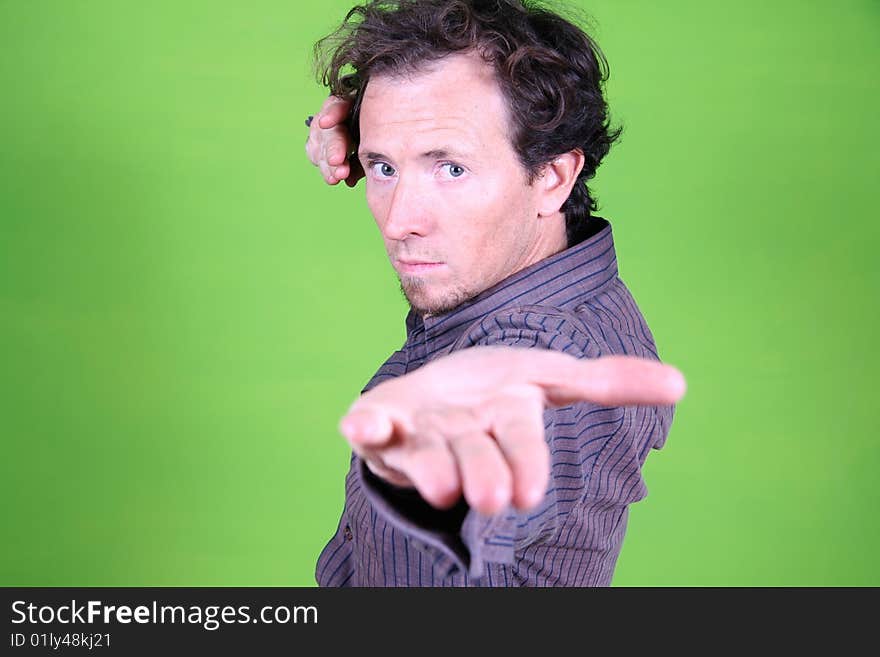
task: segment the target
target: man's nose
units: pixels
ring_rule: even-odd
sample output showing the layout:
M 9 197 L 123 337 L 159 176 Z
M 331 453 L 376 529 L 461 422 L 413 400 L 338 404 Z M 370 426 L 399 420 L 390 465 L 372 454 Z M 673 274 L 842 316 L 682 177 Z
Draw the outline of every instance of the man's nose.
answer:
M 425 236 L 429 229 L 430 223 L 428 201 L 416 181 L 401 175 L 395 185 L 382 229 L 385 238 L 391 240 L 401 240 L 414 236 Z

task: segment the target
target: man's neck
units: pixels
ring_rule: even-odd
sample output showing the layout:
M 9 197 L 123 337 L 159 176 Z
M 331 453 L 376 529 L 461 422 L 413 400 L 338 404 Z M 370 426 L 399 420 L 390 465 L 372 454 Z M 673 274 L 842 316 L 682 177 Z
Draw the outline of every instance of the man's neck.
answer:
M 521 262 L 524 263 L 509 275 L 512 275 L 532 265 L 567 249 L 568 245 L 564 215 L 559 212 L 552 216 L 539 218 L 541 225 L 540 230 L 528 256 Z

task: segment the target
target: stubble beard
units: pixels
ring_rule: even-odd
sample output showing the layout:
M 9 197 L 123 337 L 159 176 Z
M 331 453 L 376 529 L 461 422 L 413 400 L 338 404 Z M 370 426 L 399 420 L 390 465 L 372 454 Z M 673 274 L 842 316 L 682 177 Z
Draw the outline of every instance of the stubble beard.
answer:
M 423 280 L 415 277 L 399 276 L 399 280 L 401 292 L 413 311 L 423 317 L 443 314 L 453 310 L 475 297 L 476 293 L 461 287 L 456 287 L 446 291 L 437 299 L 427 299 L 425 292 L 427 287 Z

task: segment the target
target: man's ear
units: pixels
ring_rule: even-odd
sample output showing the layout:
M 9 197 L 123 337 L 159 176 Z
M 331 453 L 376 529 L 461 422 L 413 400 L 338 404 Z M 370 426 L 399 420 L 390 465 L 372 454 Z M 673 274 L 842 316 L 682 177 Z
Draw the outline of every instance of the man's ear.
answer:
M 538 202 L 538 216 L 550 216 L 558 212 L 568 197 L 584 165 L 585 158 L 582 152 L 578 149 L 560 155 L 545 165 L 537 182 L 540 190 Z

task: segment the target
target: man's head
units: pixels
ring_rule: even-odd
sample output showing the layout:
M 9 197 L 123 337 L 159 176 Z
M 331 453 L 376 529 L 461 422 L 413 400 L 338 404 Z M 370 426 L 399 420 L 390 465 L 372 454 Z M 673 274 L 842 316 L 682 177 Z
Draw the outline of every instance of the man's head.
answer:
M 515 272 L 564 248 L 596 207 L 586 184 L 618 133 L 609 131 L 606 106 L 600 87 L 606 76 L 602 54 L 581 30 L 552 13 L 512 0 L 401 0 L 397 2 L 376 2 L 352 9 L 340 30 L 320 43 L 318 49 L 331 47 L 322 77 L 333 93 L 354 100 L 350 128 L 367 180 L 367 199 L 411 306 L 426 315 L 446 312 Z

